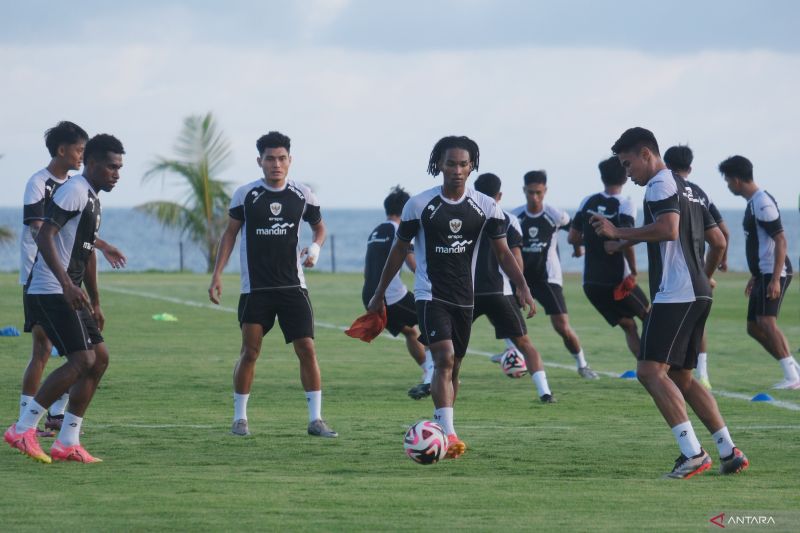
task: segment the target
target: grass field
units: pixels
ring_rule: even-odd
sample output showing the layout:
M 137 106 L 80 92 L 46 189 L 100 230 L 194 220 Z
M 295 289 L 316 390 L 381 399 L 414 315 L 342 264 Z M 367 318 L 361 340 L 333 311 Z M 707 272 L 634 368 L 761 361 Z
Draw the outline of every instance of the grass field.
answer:
M 404 392 L 420 378 L 402 343 L 382 337 L 370 345 L 347 338 L 340 329 L 361 312 L 359 275 L 312 273 L 307 277 L 318 323 L 317 344 L 323 375 L 323 415 L 342 436 L 334 441 L 306 436 L 307 413 L 295 357 L 276 328 L 265 340 L 249 405 L 251 438 L 235 438 L 228 434 L 232 415 L 231 372 L 238 353 L 239 335 L 234 312 L 238 296 L 238 277 L 225 277 L 224 310 L 207 309 L 207 275 L 103 273 L 101 283 L 111 364 L 85 420 L 83 444 L 106 462 L 95 465 L 35 463 L 5 447 L 0 454 L 4 482 L 0 506 L 2 531 L 241 530 L 408 530 L 687 531 L 708 530 L 711 516 L 742 511 L 784 518 L 765 530 L 778 531 L 788 516 L 793 522 L 785 530 L 797 530 L 800 519 L 800 391 L 769 391 L 782 376 L 780 367 L 744 333 L 744 275 L 720 275 L 709 328 L 711 382 L 735 442 L 750 456 L 752 467 L 741 476 L 719 477 L 716 447 L 696 417 L 692 418 L 699 437 L 716 461 L 712 471 L 687 481 L 660 480 L 679 452 L 668 428 L 638 382 L 607 376 L 591 383 L 578 378 L 570 358 L 543 313 L 528 322 L 532 337 L 544 357 L 557 404 L 540 405 L 530 379 L 509 380 L 481 354 L 469 354 L 462 369 L 462 385 L 456 409 L 456 427 L 470 448 L 463 458 L 427 467 L 410 462 L 401 451 L 405 426 L 433 414 L 431 400 L 411 401 Z M 635 366 L 620 331 L 609 328 L 584 298 L 577 276 L 568 276 L 565 287 L 572 323 L 595 370 L 618 374 Z M 0 338 L 0 412 L 7 425 L 16 418 L 20 379 L 30 350 L 30 337 Z M 0 326 L 23 326 L 16 275 L 3 273 L 0 277 Z M 785 300 L 780 323 L 795 351 L 800 343 L 800 299 L 795 285 Z M 471 348 L 479 353 L 500 351 L 487 322 L 482 318 L 474 327 Z M 744 401 L 758 392 L 769 392 L 782 406 Z M 180 317 L 175 323 L 153 321 L 150 316 L 165 311 Z

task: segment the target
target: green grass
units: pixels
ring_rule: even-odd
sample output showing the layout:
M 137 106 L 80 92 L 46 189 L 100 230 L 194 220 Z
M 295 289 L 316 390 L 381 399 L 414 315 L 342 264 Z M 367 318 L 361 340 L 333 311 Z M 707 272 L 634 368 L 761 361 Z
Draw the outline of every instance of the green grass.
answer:
M 513 530 L 688 531 L 705 530 L 712 515 L 739 510 L 794 512 L 800 504 L 800 412 L 718 396 L 719 403 L 735 441 L 750 456 L 752 468 L 741 476 L 721 477 L 714 470 L 687 482 L 659 480 L 678 452 L 671 433 L 638 382 L 606 377 L 593 383 L 579 379 L 573 370 L 548 366 L 548 377 L 559 404 L 540 405 L 530 379 L 510 380 L 483 356 L 469 354 L 463 368 L 455 425 L 470 448 L 463 458 L 427 467 L 410 462 L 401 451 L 404 426 L 432 415 L 432 402 L 409 400 L 404 393 L 420 376 L 402 343 L 382 338 L 369 345 L 347 338 L 339 329 L 317 328 L 317 346 L 323 375 L 324 415 L 341 436 L 338 440 L 315 439 L 305 434 L 307 416 L 296 359 L 277 329 L 266 337 L 249 406 L 251 439 L 228 436 L 232 413 L 231 376 L 240 341 L 234 314 L 111 291 L 125 289 L 205 303 L 208 277 L 200 275 L 107 273 L 100 279 L 111 365 L 86 416 L 84 444 L 105 463 L 39 465 L 4 447 L 0 455 L 4 484 L 0 507 L 3 531 L 227 530 Z M 711 380 L 716 389 L 750 395 L 766 390 L 782 376 L 779 366 L 744 333 L 743 275 L 720 275 L 709 331 Z M 577 277 L 569 275 L 565 288 L 572 323 L 595 370 L 619 372 L 635 367 L 619 330 L 609 328 L 584 298 Z M 359 275 L 310 274 L 309 287 L 318 322 L 345 326 L 361 312 Z M 30 336 L 0 339 L 0 412 L 8 424 L 16 418 L 20 378 L 30 349 Z M 572 361 L 543 313 L 529 322 L 530 334 L 546 361 L 569 365 Z M 0 274 L 0 325 L 22 326 L 20 291 L 13 274 Z M 800 300 L 794 285 L 784 304 L 780 323 L 795 350 L 800 339 Z M 501 347 L 483 318 L 474 327 L 471 349 L 492 352 Z M 224 306 L 237 306 L 238 277 L 225 277 Z M 800 405 L 800 391 L 768 391 L 776 398 Z M 699 422 L 692 418 L 702 442 L 716 458 L 715 447 Z M 165 311 L 180 317 L 178 323 L 156 322 L 150 316 Z

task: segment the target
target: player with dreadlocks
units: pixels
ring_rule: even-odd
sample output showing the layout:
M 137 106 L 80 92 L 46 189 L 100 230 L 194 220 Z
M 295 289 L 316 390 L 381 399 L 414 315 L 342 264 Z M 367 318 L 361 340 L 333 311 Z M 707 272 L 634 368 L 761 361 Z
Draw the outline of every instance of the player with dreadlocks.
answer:
M 455 458 L 465 453 L 466 447 L 454 430 L 453 411 L 459 383 L 459 370 L 469 342 L 474 302 L 474 256 L 478 251 L 481 234 L 486 234 L 501 266 L 515 284 L 518 299 L 529 310 L 528 317 L 534 316 L 534 302 L 506 240 L 504 215 L 493 199 L 466 186 L 467 177 L 479 166 L 479 149 L 475 141 L 463 136 L 447 136 L 435 144 L 430 156 L 428 171 L 433 177 L 443 173 L 443 183 L 410 198 L 404 207 L 396 239 L 384 266 L 380 281 L 368 306 L 369 311 L 383 313 L 386 288 L 405 261 L 412 238 L 416 241 L 415 253 L 417 260 L 414 294 L 422 341 L 431 351 L 436 368 L 430 388 L 435 408 L 434 417 L 448 435 L 447 458 Z

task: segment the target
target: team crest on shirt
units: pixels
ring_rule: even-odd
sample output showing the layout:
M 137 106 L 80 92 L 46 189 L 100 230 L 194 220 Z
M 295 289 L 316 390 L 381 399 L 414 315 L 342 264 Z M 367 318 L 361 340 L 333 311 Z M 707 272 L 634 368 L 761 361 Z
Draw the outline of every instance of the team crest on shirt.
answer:
M 274 202 L 269 205 L 272 214 L 276 216 L 279 215 L 282 209 L 282 204 L 278 202 Z
M 534 239 L 537 237 L 538 233 L 538 228 L 536 227 L 531 227 L 528 229 L 528 233 L 530 237 L 530 238 Z
M 462 227 L 462 220 L 458 219 L 451 219 L 449 222 L 449 226 L 450 230 L 454 233 L 458 233 Z

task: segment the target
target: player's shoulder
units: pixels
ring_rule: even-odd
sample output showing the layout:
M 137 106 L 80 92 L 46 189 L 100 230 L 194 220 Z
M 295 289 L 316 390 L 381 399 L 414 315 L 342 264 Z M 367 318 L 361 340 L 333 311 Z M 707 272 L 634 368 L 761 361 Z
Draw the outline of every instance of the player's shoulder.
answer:
M 656 174 L 647 184 L 645 194 L 645 199 L 652 201 L 662 200 L 678 193 L 676 178 L 671 171 L 667 169 L 663 169 Z
M 418 212 L 425 208 L 432 200 L 439 196 L 440 188 L 436 186 L 420 192 L 410 197 L 406 204 L 406 209 L 412 209 Z
M 234 196 L 244 196 L 251 191 L 259 189 L 264 189 L 265 187 L 264 181 L 261 179 L 257 179 L 250 182 L 244 184 L 238 187 L 234 192 Z
M 599 199 L 603 198 L 603 194 L 598 192 L 584 197 L 579 204 L 578 211 L 583 211 L 587 206 L 590 207 L 597 203 Z
M 489 216 L 498 211 L 501 211 L 493 198 L 468 186 L 465 193 L 468 201 L 470 200 L 476 204 L 485 214 Z
M 763 189 L 759 189 L 753 196 L 751 200 L 756 217 L 760 219 L 770 220 L 780 215 L 777 202 L 773 196 Z
M 565 216 L 569 216 L 566 211 L 554 206 L 545 203 L 543 206 L 543 210 L 545 214 L 552 218 L 556 221 L 562 220 Z
M 512 227 L 521 233 L 521 228 L 518 217 L 511 212 L 506 210 L 502 210 L 507 220 L 510 227 Z
M 287 190 L 293 193 L 299 197 L 299 198 L 304 199 L 313 197 L 313 191 L 307 184 L 293 180 L 287 180 Z
M 520 219 L 524 217 L 526 213 L 526 207 L 524 204 L 510 210 L 509 212 L 512 216 L 517 218 Z

